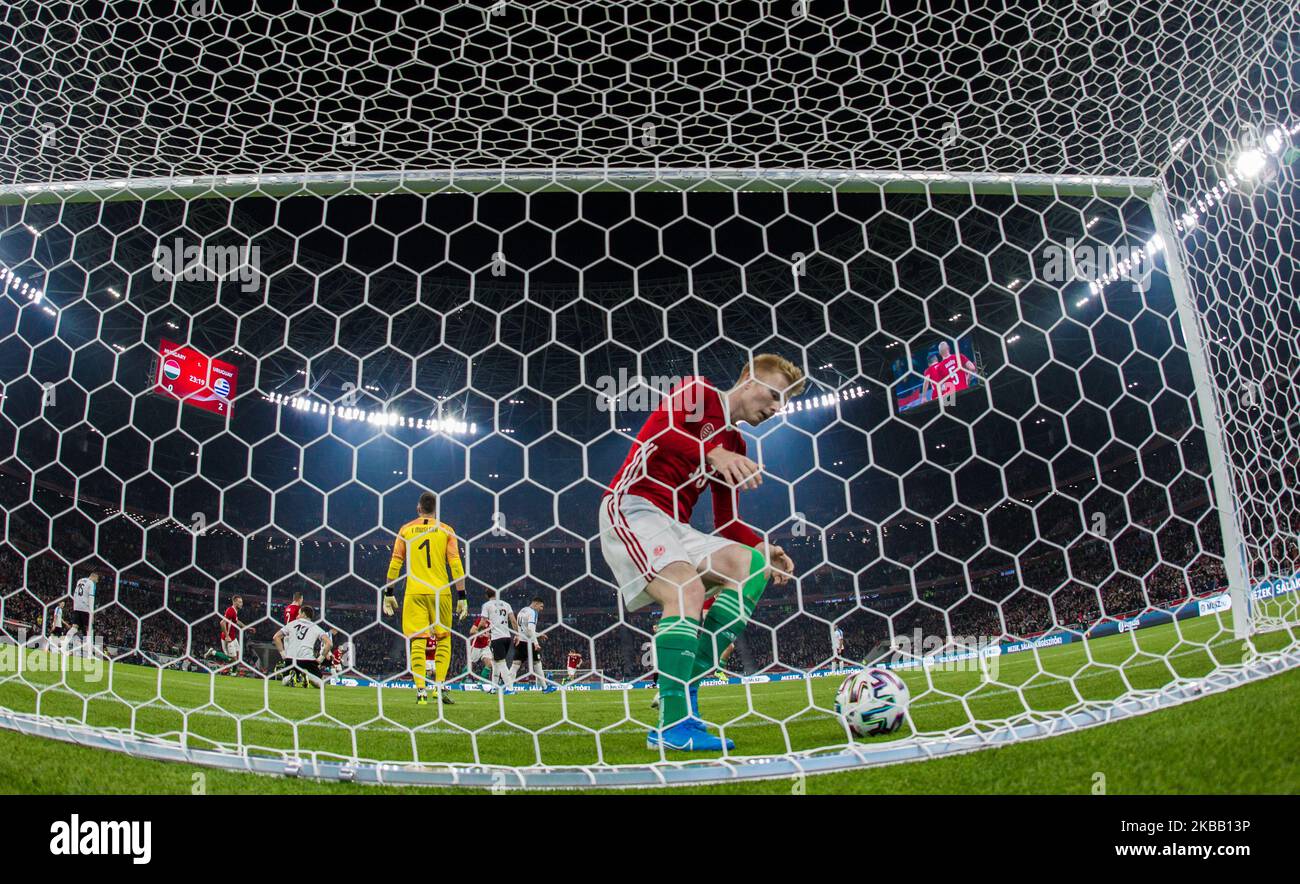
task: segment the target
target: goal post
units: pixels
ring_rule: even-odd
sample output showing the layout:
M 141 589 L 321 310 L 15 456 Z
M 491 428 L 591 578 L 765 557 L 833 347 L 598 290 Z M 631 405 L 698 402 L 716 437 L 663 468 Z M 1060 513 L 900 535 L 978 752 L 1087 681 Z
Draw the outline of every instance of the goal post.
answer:
M 1233 613 L 1234 637 L 1246 640 L 1251 633 L 1251 586 L 1244 564 L 1245 548 L 1241 541 L 1238 526 L 1237 494 L 1232 486 L 1223 451 L 1223 427 L 1220 418 L 1220 398 L 1215 391 L 1207 370 L 1208 358 L 1197 313 L 1197 307 L 1184 271 L 1186 256 L 1182 240 L 1171 220 L 1168 200 L 1162 188 L 1157 188 L 1151 195 L 1153 216 L 1157 234 L 1168 245 L 1165 252 L 1170 282 L 1178 312 L 1179 326 L 1188 352 L 1189 366 L 1196 383 L 1196 397 L 1202 421 L 1206 427 L 1205 437 L 1213 479 L 1214 497 L 1224 544 L 1224 563 Z
M 833 307 L 853 306 L 840 320 L 859 327 L 846 342 L 854 348 L 835 354 L 840 344 L 826 335 L 844 334 L 844 326 L 815 311 L 809 327 L 797 333 L 801 362 L 817 385 L 806 403 L 794 403 L 782 418 L 783 425 L 820 439 L 850 433 L 849 443 L 825 449 L 833 460 L 820 468 L 835 467 L 834 458 L 859 460 L 862 470 L 831 472 L 847 491 L 868 474 L 903 482 L 905 493 L 893 510 L 867 498 L 847 513 L 791 511 L 791 518 L 805 520 L 805 533 L 796 533 L 783 518 L 764 526 L 810 561 L 796 589 L 759 606 L 749 639 L 759 656 L 755 674 L 744 678 L 746 691 L 788 692 L 793 684 L 804 684 L 813 700 L 793 700 L 814 715 L 828 715 L 833 683 L 829 645 L 822 657 L 795 657 L 812 637 L 823 643 L 833 626 L 846 627 L 848 660 L 882 649 L 873 664 L 894 668 L 913 683 L 916 709 L 941 701 L 945 678 L 963 678 L 960 661 L 992 647 L 1006 671 L 1026 670 L 1017 676 L 998 675 L 985 653 L 974 681 L 963 688 L 973 699 L 1023 693 L 1023 676 L 1061 662 L 1053 658 L 1084 640 L 1104 658 L 1108 642 L 1143 644 L 1145 627 L 1183 631 L 1213 655 L 1223 639 L 1195 625 L 1227 616 L 1233 638 L 1249 639 L 1249 584 L 1237 548 L 1237 514 L 1230 506 L 1216 509 L 1212 527 L 1221 533 L 1223 582 L 1198 597 L 1206 588 L 1194 581 L 1206 577 L 1168 570 L 1158 581 L 1141 561 L 1142 537 L 1155 537 L 1164 545 L 1154 562 L 1166 555 L 1190 566 L 1193 560 L 1158 533 L 1198 511 L 1197 494 L 1232 502 L 1235 497 L 1219 440 L 1217 393 L 1203 363 L 1205 356 L 1196 310 L 1182 266 L 1184 254 L 1159 181 L 1131 179 L 996 175 L 855 175 L 835 171 L 736 175 L 724 170 L 716 178 L 698 170 L 661 170 L 652 175 L 629 169 L 608 174 L 572 173 L 542 181 L 522 174 L 517 191 L 509 173 L 488 187 L 489 177 L 455 176 L 422 196 L 437 202 L 443 191 L 476 201 L 479 218 L 490 218 L 497 195 L 625 194 L 635 198 L 675 189 L 687 201 L 678 213 L 689 218 L 704 201 L 722 196 L 753 197 L 756 214 L 773 211 L 763 200 L 786 199 L 775 217 L 810 215 L 803 198 L 830 200 L 822 211 L 858 214 L 833 238 L 801 254 L 770 241 L 760 247 L 767 268 L 750 283 L 771 286 L 762 296 L 778 309 L 812 290 Z M 424 756 L 407 760 L 358 753 L 343 759 L 335 749 L 289 751 L 250 736 L 228 743 L 195 733 L 187 736 L 185 756 L 199 763 L 246 766 L 250 753 L 257 757 L 255 769 L 366 781 L 493 785 L 504 775 L 514 784 L 552 785 L 683 783 L 756 776 L 780 776 L 932 756 L 1083 727 L 1191 699 L 1208 690 L 1271 673 L 1292 658 L 1288 650 L 1265 667 L 1238 671 L 1225 664 L 1200 679 L 1175 678 L 1158 689 L 1124 693 L 1103 704 L 1065 705 L 1049 725 L 1036 720 L 1027 703 L 1003 725 L 936 716 L 928 729 L 919 711 L 907 739 L 876 744 L 840 740 L 812 746 L 794 744 L 785 752 L 725 757 L 715 765 L 681 765 L 666 757 L 645 764 L 625 761 L 545 764 L 543 770 L 516 774 L 514 765 L 476 765 Z M 276 416 L 271 437 L 305 454 L 322 452 L 318 438 L 344 440 L 360 480 L 367 467 L 362 458 L 368 444 L 383 443 L 416 455 L 427 443 L 404 422 L 347 419 L 346 409 L 320 386 L 307 386 L 316 370 L 308 363 L 308 376 L 272 388 L 262 385 L 233 400 L 238 415 L 258 408 Z M 1158 457 L 1163 432 L 1204 436 L 1208 484 L 1195 492 L 1196 473 L 1165 458 L 1141 469 L 1174 470 L 1176 497 L 1155 506 L 1171 506 L 1172 522 L 1138 512 L 1160 496 L 1151 484 L 1127 485 L 1087 478 L 1093 462 L 1123 470 L 1140 449 Z M 907 388 L 919 365 L 890 368 L 891 351 L 907 348 L 919 362 L 937 341 L 945 340 L 978 359 L 983 377 L 968 389 L 935 402 L 907 401 Z M 533 508 L 515 514 L 501 505 L 506 520 L 463 529 L 468 574 L 489 586 L 496 582 L 489 559 L 518 550 L 542 559 L 572 556 L 561 537 L 559 547 L 535 548 L 512 533 L 544 517 Z M 153 757 L 175 757 L 165 738 L 142 732 L 115 732 L 101 741 L 89 723 L 52 718 L 39 710 L 7 712 L 7 724 L 27 730 L 123 748 Z M 511 435 L 513 418 L 523 425 L 537 417 L 518 407 L 531 392 L 526 385 L 521 392 L 503 393 L 490 411 L 479 413 L 486 432 L 476 436 L 448 427 L 446 442 L 467 455 L 464 479 L 492 483 L 493 474 L 473 463 L 475 449 Z M 351 609 L 365 600 L 329 579 L 318 597 L 326 624 L 336 620 L 360 650 L 356 671 L 389 664 L 373 656 L 385 643 L 368 642 L 368 634 L 389 642 L 398 637 L 382 619 L 357 629 Z M 602 667 L 581 670 L 593 710 L 599 705 L 628 725 L 654 693 L 635 689 L 649 683 L 650 667 L 613 676 Z M 1118 246 L 1159 244 L 1146 268 L 1133 261 L 1119 274 L 1116 262 L 1057 279 L 1053 258 L 1068 243 L 1067 270 L 1087 257 L 1079 244 L 1107 210 L 1114 211 L 1109 245 L 1099 234 L 1094 259 L 1102 259 Z M 863 459 L 873 434 L 900 446 L 913 438 L 925 446 L 920 455 L 929 470 L 941 469 L 959 489 L 947 506 L 926 502 L 943 493 L 934 483 L 916 490 L 906 485 L 923 475 L 914 463 L 901 462 L 884 447 L 874 457 Z M 260 182 L 250 194 L 236 191 L 239 181 L 196 189 L 197 198 L 232 207 L 249 198 L 269 201 L 285 212 L 297 202 L 323 199 L 302 180 L 279 196 Z M 878 579 L 869 566 L 844 583 L 837 577 L 858 558 L 845 543 L 855 531 L 864 532 L 880 555 L 908 560 L 919 552 L 908 578 Z M 1118 423 L 1101 434 L 1084 419 L 1103 414 L 1099 406 L 1132 400 L 1136 396 L 1181 428 L 1154 423 L 1139 437 Z M 1079 556 L 1089 555 L 1087 545 L 1101 543 L 1133 577 L 1119 578 L 1104 570 L 1083 571 L 1078 565 L 1046 579 L 1039 572 L 1056 568 L 1049 538 Z M 893 250 L 885 260 L 895 270 L 921 252 L 932 256 L 941 275 L 923 281 L 924 263 L 911 268 L 912 278 L 897 277 L 892 290 L 867 276 L 853 261 Z M 292 541 L 303 555 L 317 556 L 321 536 L 331 545 L 349 546 L 356 561 L 382 553 L 385 546 L 363 531 L 349 530 L 350 538 L 308 530 Z M 982 264 L 993 273 L 983 284 L 947 279 L 941 259 L 968 247 L 984 235 Z M 571 638 L 596 660 L 636 661 L 600 644 L 600 629 L 567 625 L 586 621 L 567 616 L 553 626 Z M 369 191 L 348 185 L 332 195 L 365 200 L 380 214 L 389 195 L 409 195 L 404 181 L 375 175 Z M 117 647 L 142 647 L 150 637 L 143 617 L 126 610 L 127 619 L 107 620 Z M 395 674 L 370 681 L 347 677 L 330 683 L 328 691 L 399 693 L 410 678 Z M 1037 427 L 1060 420 L 1060 434 L 1037 435 L 1027 448 L 997 448 L 1002 426 Z M 1025 231 L 1047 223 L 1078 223 L 1079 242 L 1064 234 L 1038 236 L 1028 253 L 1007 249 Z M 237 337 L 207 355 L 242 361 L 257 367 L 276 358 L 274 350 L 258 354 Z M 235 541 L 247 568 L 262 570 L 260 542 L 274 548 L 279 540 L 256 531 Z M 919 602 L 934 604 L 936 591 L 950 592 L 949 613 L 937 631 L 913 615 Z M 809 473 L 810 464 L 788 464 L 778 479 L 803 509 Z M 911 511 L 936 521 L 941 540 L 937 546 L 889 537 L 924 526 L 924 517 L 914 524 L 903 517 Z M 1092 388 L 1118 376 L 1138 378 L 1127 384 L 1155 383 L 1157 387 L 1115 399 Z M 712 296 L 720 283 L 716 274 L 685 281 L 672 301 Z M 1154 356 L 1164 359 L 1170 379 L 1185 371 L 1193 383 L 1185 392 L 1159 374 L 1132 374 L 1133 368 Z M 592 597 L 586 590 L 571 598 L 560 589 L 552 596 L 562 612 L 574 609 L 578 618 L 593 616 Z M 1013 463 L 1052 465 L 1056 491 L 1008 470 Z M 943 563 L 966 548 L 965 585 L 949 586 Z M 489 740 L 493 725 L 486 719 L 476 727 L 443 725 L 448 732 L 465 735 L 472 745 Z M 1003 495 L 971 465 L 994 462 L 1005 481 L 1017 483 Z M 273 268 L 254 296 L 265 306 L 274 306 L 280 297 Z M 648 622 L 623 614 L 619 628 L 635 648 Z M 578 741 L 586 726 L 580 697 L 569 722 L 560 721 L 562 731 Z M 237 424 L 194 425 L 207 435 L 203 445 L 219 444 Z M 399 398 L 386 401 L 370 394 L 356 409 L 368 404 L 373 414 L 397 414 Z M 895 213 L 911 219 L 906 243 L 888 240 Z M 961 633 L 960 625 L 977 622 L 989 631 L 973 654 L 951 650 L 976 648 L 976 636 Z M 186 582 L 203 579 L 197 575 L 165 578 L 180 602 L 190 590 Z M 631 303 L 664 287 L 662 280 L 628 287 Z M 730 715 L 732 732 L 744 735 L 750 699 Z M 986 609 L 992 619 L 978 620 L 976 595 L 1006 593 Z M 252 594 L 273 603 L 282 592 L 273 585 L 252 582 Z M 955 289 L 943 315 L 924 293 Z M 626 439 L 631 422 L 618 414 L 599 416 Z M 1168 330 L 1128 325 L 1147 315 L 1164 315 Z M 189 403 L 173 405 L 172 419 L 180 429 L 190 423 Z M 174 186 L 160 185 L 154 196 L 181 199 L 187 185 L 180 181 Z M 996 572 L 1008 564 L 1019 585 L 998 589 Z M 943 451 L 973 437 L 976 445 L 960 458 L 950 459 Z M 548 481 L 543 460 L 519 477 L 530 481 Z M 1075 390 L 1081 405 L 1062 399 L 1047 378 Z M 933 652 L 912 642 L 913 628 L 919 638 L 945 637 Z M 757 445 L 771 445 L 787 431 L 779 428 L 754 437 Z M 94 202 L 119 189 L 94 186 L 80 190 Z M 588 580 L 598 574 L 598 562 L 583 554 L 581 572 Z M 467 376 L 469 388 L 496 383 L 494 373 Z M 1138 334 L 1168 337 L 1159 349 L 1131 339 Z M 1088 447 L 1098 460 L 1069 459 L 1069 448 Z M 929 319 L 916 326 L 908 310 L 924 303 Z M 1112 525 L 1094 532 L 1096 518 L 1122 518 L 1128 527 Z M 137 583 L 149 580 L 148 568 L 126 563 Z M 6 597 L 7 607 L 15 607 L 32 595 L 26 589 Z M 791 602 L 799 610 L 814 612 L 804 626 L 801 616 L 780 613 Z M 1003 392 L 1016 389 L 1035 400 L 1032 409 Z M 1203 540 L 1187 539 L 1188 546 L 1204 545 L 1209 523 L 1197 516 Z M 328 332 L 334 346 L 344 345 L 345 331 L 340 326 Z M 855 601 L 848 607 L 827 597 L 846 590 Z M 138 522 L 160 526 L 147 512 L 128 514 Z M 648 356 L 631 364 L 640 372 L 656 367 Z M 837 288 L 837 267 L 850 267 L 844 288 Z M 38 218 L 43 202 L 29 199 L 29 218 Z M 315 726 L 294 724 L 300 744 Z M 518 290 L 520 306 L 533 301 L 527 284 Z M 996 212 L 1020 212 L 1011 228 Z M 567 670 L 548 668 L 548 679 L 565 680 Z M 226 669 L 210 668 L 213 682 L 230 677 Z M 1227 606 L 1201 605 L 1222 595 L 1231 600 Z M 1184 412 L 1169 404 L 1190 393 Z M 465 305 L 473 310 L 477 295 L 467 288 Z M 576 525 L 561 518 L 555 527 L 573 532 Z M 354 376 L 356 389 L 367 390 L 365 375 Z M 314 383 L 339 386 L 342 379 L 325 377 Z M 216 593 L 222 609 L 229 594 L 217 585 Z M 1055 506 L 1055 524 L 1038 515 Z M 135 397 L 158 395 L 150 388 L 136 388 Z M 1023 548 L 1015 557 L 999 551 L 1018 544 Z M 1174 592 L 1160 580 L 1185 580 Z M 58 688 L 44 685 L 37 690 L 53 698 Z M 146 189 L 135 185 L 120 189 L 139 196 Z M 716 681 L 710 691 L 739 690 Z M 969 215 L 985 223 L 962 229 Z M 394 324 L 386 340 L 407 332 Z M 536 446 L 551 437 L 535 435 L 527 444 Z M 1095 483 L 1091 498 L 1077 483 Z M 270 616 L 261 621 L 269 631 L 278 628 Z M 1089 677 L 1086 664 L 1075 669 L 1079 678 Z M 496 341 L 509 329 L 505 325 L 490 335 Z M 192 641 L 187 654 L 197 658 L 198 643 Z M 468 410 L 461 413 L 467 427 L 475 415 Z M 106 603 L 119 609 L 122 599 L 109 597 Z M 349 728 L 348 741 L 366 736 Z M 532 334 L 554 336 L 545 325 Z M 1175 325 L 1186 347 L 1174 343 Z M 592 381 L 575 378 L 577 391 Z M 1078 490 L 1062 496 L 1062 483 Z M 1138 420 L 1139 412 L 1129 412 L 1123 420 Z M 806 545 L 807 531 L 812 532 L 815 545 Z M 559 397 L 541 413 L 559 407 Z M 884 417 L 886 429 L 871 424 Z M 171 287 L 177 294 L 183 288 L 178 280 Z M 413 292 L 401 297 L 419 303 Z M 265 711 L 278 715 L 272 701 Z M 443 495 L 456 495 L 454 483 Z M 661 218 L 665 230 L 675 222 Z M 874 396 L 876 404 L 857 403 Z M 1075 529 L 1060 528 L 1074 519 Z M 399 700 L 383 698 L 385 707 Z M 465 671 L 457 662 L 451 672 Z M 21 678 L 32 678 L 30 666 Z

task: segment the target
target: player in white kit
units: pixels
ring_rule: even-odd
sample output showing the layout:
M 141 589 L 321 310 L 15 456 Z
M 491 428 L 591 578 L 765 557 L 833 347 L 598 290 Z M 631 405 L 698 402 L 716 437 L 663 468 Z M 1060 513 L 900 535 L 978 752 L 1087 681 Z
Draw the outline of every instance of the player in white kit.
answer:
M 537 633 L 537 618 L 544 605 L 544 600 L 536 596 L 529 605 L 521 609 L 518 615 L 519 633 L 513 648 L 514 658 L 511 664 L 513 681 L 521 667 L 525 673 L 531 672 L 535 677 L 538 685 L 543 687 L 543 692 L 548 693 L 556 690 L 555 686 L 547 684 L 541 658 L 541 643 L 547 637 Z
M 92 625 L 97 587 L 100 577 L 98 571 L 92 571 L 88 576 L 77 581 L 72 593 L 73 603 L 73 620 L 66 639 L 70 643 L 79 632 L 83 637 L 83 642 L 89 642 L 92 637 Z
M 513 672 L 508 661 L 512 643 L 512 635 L 518 631 L 518 623 L 509 604 L 498 598 L 495 590 L 487 589 L 488 599 L 481 608 L 480 616 L 488 622 L 491 638 L 490 647 L 493 660 L 492 685 L 501 684 L 503 693 L 508 694 L 513 693 Z
M 285 660 L 290 664 L 291 670 L 283 679 L 284 685 L 290 685 L 298 678 L 304 678 L 306 683 L 318 688 L 322 686 L 323 667 L 330 660 L 332 648 L 331 639 L 314 620 L 314 609 L 310 606 L 303 606 L 296 620 L 280 629 L 274 636 L 275 646 Z
M 60 649 L 61 639 L 68 629 L 64 611 L 65 603 L 61 600 L 55 607 L 52 616 L 50 634 L 48 644 L 50 649 L 56 651 Z

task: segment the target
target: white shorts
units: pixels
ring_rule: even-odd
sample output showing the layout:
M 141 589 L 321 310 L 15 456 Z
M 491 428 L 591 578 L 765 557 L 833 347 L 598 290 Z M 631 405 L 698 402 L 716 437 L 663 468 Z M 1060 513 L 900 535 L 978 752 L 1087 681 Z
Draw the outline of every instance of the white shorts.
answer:
M 711 555 L 736 541 L 704 533 L 669 516 L 648 500 L 637 495 L 623 494 L 619 496 L 620 504 L 615 508 L 615 495 L 608 494 L 601 500 L 599 516 L 601 548 L 629 611 L 635 611 L 655 601 L 645 589 L 661 569 L 674 562 L 686 562 L 696 569 Z
M 238 638 L 228 640 L 222 638 L 222 648 L 225 655 L 233 659 L 238 659 L 240 656 L 240 643 Z
M 575 677 L 577 670 L 576 668 L 567 668 L 567 676 L 571 679 Z
M 478 647 L 471 646 L 469 650 L 468 662 L 471 667 L 475 665 L 480 659 L 487 661 L 492 661 L 492 655 L 490 646 Z

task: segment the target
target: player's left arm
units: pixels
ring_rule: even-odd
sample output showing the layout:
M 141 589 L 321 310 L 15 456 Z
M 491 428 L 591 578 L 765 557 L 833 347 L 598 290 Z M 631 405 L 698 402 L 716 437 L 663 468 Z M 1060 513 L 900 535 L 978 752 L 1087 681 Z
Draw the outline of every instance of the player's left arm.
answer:
M 778 586 L 787 584 L 794 571 L 794 564 L 791 558 L 779 545 L 764 543 L 761 548 L 768 563 L 768 575 Z
M 794 571 L 794 563 L 780 546 L 766 543 L 763 538 L 741 520 L 736 511 L 736 490 L 721 482 L 713 481 L 712 488 L 715 528 L 722 537 L 758 550 L 763 554 L 768 564 L 768 576 L 779 585 L 784 585 Z

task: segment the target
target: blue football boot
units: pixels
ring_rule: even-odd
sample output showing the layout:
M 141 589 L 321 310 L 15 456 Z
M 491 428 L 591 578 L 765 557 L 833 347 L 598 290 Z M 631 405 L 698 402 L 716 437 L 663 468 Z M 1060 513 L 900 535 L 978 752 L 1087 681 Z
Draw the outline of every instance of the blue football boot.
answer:
M 722 739 L 709 733 L 702 721 L 694 717 L 690 717 L 679 722 L 675 725 L 662 731 L 650 730 L 647 736 L 647 749 L 656 749 L 661 745 L 667 749 L 679 751 L 709 751 L 716 752 L 724 749 L 731 750 L 736 747 L 731 739 Z

